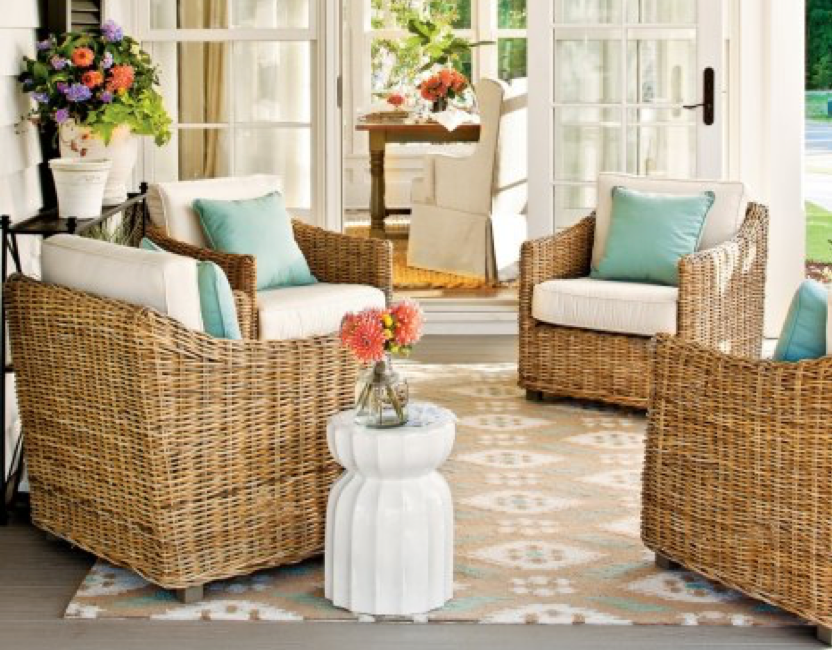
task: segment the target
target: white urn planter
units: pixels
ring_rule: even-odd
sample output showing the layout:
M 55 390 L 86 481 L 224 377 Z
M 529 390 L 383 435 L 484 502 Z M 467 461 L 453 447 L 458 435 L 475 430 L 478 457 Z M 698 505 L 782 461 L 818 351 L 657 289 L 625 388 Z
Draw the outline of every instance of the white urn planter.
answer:
M 58 212 L 60 217 L 92 218 L 101 215 L 103 198 L 112 161 L 101 158 L 75 158 L 59 158 L 50 160 L 49 165 L 53 175 L 58 201 Z
M 79 126 L 73 120 L 69 120 L 60 127 L 60 153 L 62 158 L 108 159 L 112 163 L 104 190 L 103 205 L 115 205 L 127 200 L 127 186 L 137 159 L 138 139 L 125 124 L 114 129 L 110 143 L 105 145 L 104 141 L 88 128 Z
M 375 615 L 414 615 L 442 607 L 452 596 L 453 564 L 453 505 L 448 484 L 436 470 L 449 457 L 455 437 L 455 416 L 449 411 L 432 405 L 412 404 L 410 420 L 407 425 L 389 429 L 373 429 L 354 422 L 354 411 L 340 412 L 330 420 L 327 433 L 330 452 L 346 470 L 331 489 L 326 520 L 325 595 L 337 606 L 359 613 Z

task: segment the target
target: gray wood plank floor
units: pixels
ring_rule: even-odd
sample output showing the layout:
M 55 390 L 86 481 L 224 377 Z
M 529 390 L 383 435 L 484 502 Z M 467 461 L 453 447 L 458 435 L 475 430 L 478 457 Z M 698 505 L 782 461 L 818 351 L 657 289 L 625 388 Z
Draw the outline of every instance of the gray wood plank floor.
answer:
M 814 628 L 759 629 L 727 628 L 556 626 L 403 625 L 355 624 L 98 621 L 63 621 L 62 612 L 94 560 L 88 555 L 61 542 L 49 541 L 28 523 L 25 512 L 19 513 L 8 527 L 0 528 L 0 650 L 19 648 L 25 650 L 140 650 L 168 648 L 210 650 L 297 650 L 370 650 L 393 648 L 400 650 L 474 648 L 486 650 L 576 649 L 613 648 L 617 650 L 759 648 L 774 650 L 824 647 L 814 639 Z M 426 363 L 514 362 L 517 342 L 515 337 L 435 337 L 428 337 L 418 348 L 413 359 Z

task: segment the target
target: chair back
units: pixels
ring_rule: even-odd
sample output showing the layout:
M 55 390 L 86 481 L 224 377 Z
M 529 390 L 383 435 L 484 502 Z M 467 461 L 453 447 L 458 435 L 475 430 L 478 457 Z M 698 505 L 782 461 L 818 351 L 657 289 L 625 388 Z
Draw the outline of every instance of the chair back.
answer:
M 240 200 L 257 198 L 276 191 L 280 191 L 281 183 L 280 176 L 261 174 L 242 177 L 235 177 L 156 183 L 149 187 L 147 199 L 148 212 L 152 223 L 163 230 L 168 236 L 182 242 L 203 248 L 209 248 L 208 243 L 198 217 L 192 206 L 194 201 L 199 198 L 219 200 Z

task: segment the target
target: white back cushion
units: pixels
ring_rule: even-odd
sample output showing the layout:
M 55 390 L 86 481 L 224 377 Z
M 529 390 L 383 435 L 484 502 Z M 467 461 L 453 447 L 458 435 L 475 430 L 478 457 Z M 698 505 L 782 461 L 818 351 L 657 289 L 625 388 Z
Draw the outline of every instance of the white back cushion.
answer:
M 44 240 L 42 250 L 42 279 L 47 282 L 90 293 L 102 297 L 114 299 L 152 308 L 177 320 L 190 329 L 204 331 L 201 313 L 196 260 L 170 253 L 143 250 L 70 235 L 58 235 Z
M 253 176 L 159 183 L 151 185 L 148 192 L 147 203 L 150 217 L 153 224 L 165 230 L 170 237 L 186 243 L 205 248 L 209 247 L 198 217 L 192 206 L 194 200 L 200 198 L 220 200 L 235 200 L 257 198 L 279 190 L 281 185 L 279 177 L 271 175 L 253 175 Z
M 604 255 L 610 224 L 612 208 L 612 191 L 617 185 L 641 192 L 690 195 L 708 191 L 715 192 L 715 201 L 708 214 L 699 250 L 706 250 L 719 245 L 733 238 L 739 230 L 744 219 L 747 205 L 744 183 L 734 182 L 703 180 L 678 180 L 655 178 L 613 173 L 599 173 L 597 188 L 598 192 L 595 235 L 592 257 L 592 267 L 596 270 Z

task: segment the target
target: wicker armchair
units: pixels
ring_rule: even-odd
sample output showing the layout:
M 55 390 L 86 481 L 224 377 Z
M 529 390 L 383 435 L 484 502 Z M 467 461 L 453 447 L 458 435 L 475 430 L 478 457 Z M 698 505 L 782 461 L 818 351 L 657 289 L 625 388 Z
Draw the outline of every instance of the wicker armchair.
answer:
M 549 280 L 585 277 L 589 275 L 596 218 L 592 215 L 556 235 L 526 242 L 521 251 L 519 385 L 526 389 L 529 399 L 539 399 L 545 394 L 606 402 L 646 409 L 650 382 L 649 337 L 564 327 L 538 321 L 531 315 L 534 286 Z M 750 204 L 740 230 L 734 238 L 714 248 L 695 253 L 682 259 L 679 265 L 678 335 L 682 339 L 696 342 L 744 357 L 758 357 L 761 353 L 768 224 L 768 210 L 762 205 Z
M 745 593 L 778 606 L 819 625 L 818 637 L 832 644 L 832 398 L 832 357 L 794 363 L 749 360 L 731 356 L 679 338 L 660 334 L 653 345 L 652 388 L 643 479 L 642 538 L 664 567 L 677 563 Z
M 293 224 L 294 234 L 313 274 L 319 281 L 338 284 L 351 283 L 372 286 L 384 291 L 389 302 L 392 296 L 392 243 L 385 240 L 350 236 L 311 226 L 295 220 Z M 162 228 L 149 223 L 146 226 L 146 236 L 165 250 L 204 261 L 213 261 L 225 271 L 232 288 L 245 294 L 250 302 L 252 313 L 251 338 L 257 338 L 257 318 L 256 261 L 254 256 L 226 253 L 192 245 L 169 237 Z
M 153 310 L 13 275 L 4 287 L 30 483 L 33 522 L 39 527 L 116 564 L 132 570 L 189 601 L 200 597 L 202 585 L 210 581 L 305 559 L 323 551 L 327 494 L 340 469 L 328 453 L 325 430 L 328 417 L 351 405 L 358 366 L 334 334 L 303 339 L 272 341 L 214 339 Z M 243 332 L 252 330 L 251 299 L 242 292 L 235 292 Z M 312 260 L 325 237 L 303 230 Z M 317 261 L 317 272 L 339 273 L 339 267 Z M 376 278 L 387 292 L 383 270 Z M 369 264 L 367 260 L 351 259 L 356 266 Z

